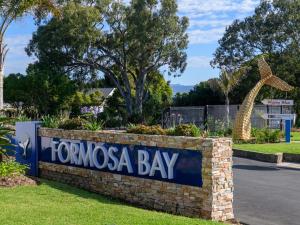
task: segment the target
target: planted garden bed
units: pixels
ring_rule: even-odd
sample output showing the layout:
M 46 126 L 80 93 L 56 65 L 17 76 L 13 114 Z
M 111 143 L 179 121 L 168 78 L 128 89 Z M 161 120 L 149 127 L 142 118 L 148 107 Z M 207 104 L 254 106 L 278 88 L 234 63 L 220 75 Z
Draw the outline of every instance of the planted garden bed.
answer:
M 17 175 L 19 176 L 2 177 L 0 177 L 0 187 L 8 187 L 25 186 L 32 186 L 37 185 L 37 181 L 29 177 L 27 177 L 23 175 Z
M 36 180 L 33 179 L 29 177 L 25 176 L 25 174 L 27 167 L 26 165 L 22 165 L 10 159 L 8 159 L 0 163 L 0 187 L 5 187 L 26 186 L 30 186 L 35 185 L 37 184 Z

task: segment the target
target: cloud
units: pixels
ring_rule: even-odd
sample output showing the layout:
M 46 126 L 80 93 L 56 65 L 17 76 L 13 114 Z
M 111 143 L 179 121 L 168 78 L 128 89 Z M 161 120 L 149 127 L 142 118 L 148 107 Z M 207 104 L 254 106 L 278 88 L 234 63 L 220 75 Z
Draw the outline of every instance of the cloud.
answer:
M 190 42 L 189 48 L 193 48 L 193 45 L 216 43 L 222 36 L 225 30 L 225 27 L 231 24 L 234 19 L 240 19 L 251 14 L 256 6 L 259 4 L 260 0 L 177 0 L 178 2 L 179 15 L 189 17 L 190 21 L 190 26 L 188 31 Z M 6 42 L 10 50 L 9 51 L 5 65 L 5 70 L 6 74 L 13 72 L 19 72 L 24 73 L 27 67 L 28 63 L 32 62 L 34 59 L 29 58 L 26 54 L 24 50 L 31 38 L 31 33 L 27 32 L 25 36 L 20 32 L 14 32 L 18 34 L 10 35 L 6 37 Z M 209 68 L 210 57 L 202 56 L 195 56 L 195 55 L 188 58 L 188 68 Z M 128 3 L 131 0 L 123 0 Z M 22 24 L 18 26 L 24 26 L 23 22 Z M 30 21 L 26 26 L 31 23 Z M 16 31 L 19 29 L 15 28 Z
M 212 43 L 217 41 L 221 38 L 223 33 L 224 33 L 225 27 L 219 27 L 221 28 L 216 28 L 205 30 L 203 30 L 200 29 L 188 31 L 190 44 L 205 44 Z
M 193 19 L 195 20 L 190 20 L 190 29 L 200 27 L 210 26 L 211 27 L 224 27 L 231 24 L 232 22 L 232 20 L 228 19 L 219 19 L 201 20 L 197 20 Z
M 252 11 L 258 4 L 260 0 L 215 0 L 211 1 L 203 0 L 179 0 L 178 2 L 179 10 L 182 14 L 183 13 L 195 16 L 200 16 L 207 15 L 219 12 L 231 12 L 248 13 Z
M 203 56 L 190 56 L 187 61 L 188 65 L 187 67 L 190 68 L 210 68 L 210 62 L 212 59 L 211 57 Z
M 9 50 L 7 56 L 5 64 L 4 63 L 5 74 L 13 73 L 18 72 L 24 73 L 26 69 L 28 64 L 34 60 L 30 58 L 29 58 L 25 52 L 25 48 L 29 42 L 30 38 L 31 40 L 31 35 L 12 35 L 14 36 L 9 36 L 5 38 L 5 42 L 8 46 Z
M 29 42 L 30 38 L 31 40 L 31 35 L 16 35 L 14 36 L 10 36 L 5 39 L 5 43 L 8 45 L 9 51 L 8 55 L 21 56 L 26 55 L 25 50 L 25 48 Z
M 190 21 L 190 26 L 188 32 L 190 36 L 190 44 L 204 44 L 216 42 L 219 38 L 220 39 L 225 30 L 225 27 L 231 24 L 234 19 L 240 19 L 245 17 L 253 12 L 256 6 L 259 4 L 260 0 L 215 0 L 211 1 L 205 0 L 178 0 L 179 13 L 180 15 L 189 17 Z
M 34 61 L 31 58 L 27 57 L 19 57 L 21 58 L 16 58 L 7 60 L 4 66 L 4 69 L 5 75 L 9 75 L 11 73 L 20 73 L 24 74 L 26 71 L 26 69 L 30 62 L 31 63 Z

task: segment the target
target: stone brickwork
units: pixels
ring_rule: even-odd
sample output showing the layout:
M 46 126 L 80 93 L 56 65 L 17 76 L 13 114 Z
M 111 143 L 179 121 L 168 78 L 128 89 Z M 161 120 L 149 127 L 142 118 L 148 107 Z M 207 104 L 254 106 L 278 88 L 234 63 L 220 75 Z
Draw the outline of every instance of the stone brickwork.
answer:
M 39 162 L 40 175 L 41 177 L 67 183 L 91 191 L 114 197 L 136 205 L 152 209 L 159 210 L 181 215 L 224 221 L 229 220 L 234 218 L 233 211 L 233 186 L 232 163 L 232 143 L 230 139 L 224 138 L 206 138 L 172 137 L 168 136 L 128 134 L 128 133 L 110 131 L 104 132 L 76 131 L 69 131 L 53 129 L 40 128 L 38 132 L 39 136 L 92 141 L 125 144 L 152 146 L 202 151 L 202 171 L 203 187 L 197 187 L 135 177 L 73 167 L 43 162 Z

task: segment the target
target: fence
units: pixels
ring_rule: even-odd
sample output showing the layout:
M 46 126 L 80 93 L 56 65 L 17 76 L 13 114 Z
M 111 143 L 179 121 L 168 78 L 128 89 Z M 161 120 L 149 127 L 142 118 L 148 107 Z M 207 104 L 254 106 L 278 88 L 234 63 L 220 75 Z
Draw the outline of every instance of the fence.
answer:
M 163 127 L 173 127 L 179 124 L 187 123 L 191 123 L 195 124 L 200 127 L 204 125 L 205 121 L 205 107 L 199 106 L 201 107 L 171 107 L 165 111 L 163 115 L 163 119 L 162 123 Z
M 208 106 L 190 107 L 171 107 L 164 112 L 163 118 L 162 125 L 167 128 L 180 124 L 185 123 L 193 123 L 200 127 L 209 129 L 213 131 L 221 128 L 225 126 L 226 116 L 226 105 L 206 105 Z M 293 106 L 268 106 L 260 104 L 254 106 L 251 119 L 252 127 L 257 128 L 281 128 L 282 124 L 282 120 L 267 120 L 263 118 L 264 114 L 293 114 Z M 234 120 L 239 109 L 240 105 L 230 105 L 230 111 L 229 116 L 231 126 L 234 122 Z

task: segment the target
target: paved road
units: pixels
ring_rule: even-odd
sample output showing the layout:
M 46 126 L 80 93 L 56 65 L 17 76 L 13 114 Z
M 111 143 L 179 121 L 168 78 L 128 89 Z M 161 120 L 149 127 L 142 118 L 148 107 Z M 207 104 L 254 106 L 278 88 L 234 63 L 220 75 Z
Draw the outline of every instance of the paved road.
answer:
M 266 163 L 240 158 L 234 158 L 234 183 L 235 187 L 234 202 L 235 215 L 237 219 L 246 224 L 253 225 L 300 225 L 300 170 L 294 169 L 279 168 L 274 164 Z

